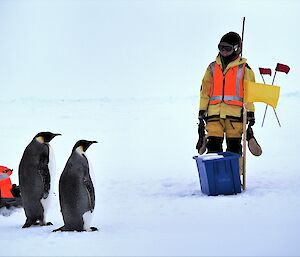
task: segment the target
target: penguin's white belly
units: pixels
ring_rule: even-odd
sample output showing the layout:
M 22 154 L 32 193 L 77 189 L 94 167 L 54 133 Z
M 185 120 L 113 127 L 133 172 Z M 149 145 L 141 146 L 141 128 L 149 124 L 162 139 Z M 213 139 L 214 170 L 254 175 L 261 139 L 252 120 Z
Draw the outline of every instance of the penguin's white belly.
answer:
M 84 226 L 84 230 L 89 231 L 90 231 L 91 224 L 93 216 L 94 211 L 93 209 L 93 213 L 90 211 L 85 212 L 83 215 Z M 87 159 L 89 168 L 89 173 L 94 187 L 94 191 L 96 195 L 95 188 L 95 176 L 92 165 L 91 164 L 87 155 L 85 154 L 84 154 Z
M 93 217 L 93 213 L 90 211 L 88 211 L 84 213 L 83 216 L 83 227 L 85 231 L 90 231 L 91 223 Z
M 49 147 L 49 160 L 48 167 L 50 175 L 50 188 L 48 197 L 45 199 L 41 198 L 41 203 L 43 207 L 44 211 L 44 220 L 46 214 L 50 208 L 51 200 L 53 198 L 54 192 L 54 186 L 55 180 L 54 182 L 55 176 L 55 158 L 54 153 L 50 145 L 48 145 Z
M 89 169 L 89 173 L 93 184 L 94 185 L 94 189 L 95 191 L 96 183 L 95 174 L 93 168 L 93 167 L 90 161 L 89 160 L 88 156 L 85 154 L 84 155 L 86 158 L 88 162 Z

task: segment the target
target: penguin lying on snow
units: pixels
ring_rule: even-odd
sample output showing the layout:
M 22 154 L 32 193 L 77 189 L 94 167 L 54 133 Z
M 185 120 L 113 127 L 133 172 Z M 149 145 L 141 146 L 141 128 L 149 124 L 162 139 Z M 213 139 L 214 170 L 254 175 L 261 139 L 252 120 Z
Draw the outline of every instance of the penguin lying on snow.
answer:
M 91 220 L 95 205 L 95 193 L 93 183 L 90 174 L 91 168 L 85 153 L 89 146 L 98 141 L 79 140 L 74 146 L 71 155 L 68 160 L 59 181 L 59 195 L 61 210 L 64 222 L 64 226 L 60 227 L 52 232 L 61 231 L 97 231 L 98 229 L 94 227 L 90 227 Z
M 55 174 L 55 162 L 54 155 L 49 143 L 54 137 L 62 134 L 56 134 L 49 132 L 39 132 L 33 139 L 26 148 L 19 165 L 19 179 L 21 195 L 26 217 L 27 218 L 23 228 L 29 227 L 32 225 L 52 225 L 51 222 L 46 223 L 46 213 L 49 207 L 53 185 Z

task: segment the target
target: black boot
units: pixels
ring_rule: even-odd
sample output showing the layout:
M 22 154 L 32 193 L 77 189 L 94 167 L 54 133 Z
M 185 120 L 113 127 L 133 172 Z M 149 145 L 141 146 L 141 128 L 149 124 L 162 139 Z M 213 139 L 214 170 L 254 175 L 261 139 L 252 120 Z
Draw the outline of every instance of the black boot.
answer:
M 242 151 L 241 138 L 226 138 L 227 147 L 226 151 L 228 151 L 239 154 L 240 155 L 242 155 Z
M 210 136 L 206 139 L 208 139 L 207 146 L 207 153 L 212 153 L 221 152 L 223 151 L 222 142 L 223 144 L 223 139 L 222 137 L 218 137 Z

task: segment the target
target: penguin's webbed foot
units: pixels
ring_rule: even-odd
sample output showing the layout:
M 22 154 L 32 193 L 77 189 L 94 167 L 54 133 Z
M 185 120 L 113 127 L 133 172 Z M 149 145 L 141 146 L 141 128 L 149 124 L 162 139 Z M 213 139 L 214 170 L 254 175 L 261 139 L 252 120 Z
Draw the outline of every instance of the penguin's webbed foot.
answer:
M 31 226 L 33 224 L 26 223 L 21 227 L 23 228 L 27 228 Z
M 98 228 L 96 227 L 90 227 L 91 231 L 91 232 L 98 231 Z
M 46 222 L 44 225 L 46 226 L 53 225 L 53 223 L 51 222 Z
M 27 217 L 25 224 L 21 227 L 23 228 L 27 228 L 33 225 L 36 225 L 37 223 L 37 221 L 33 221 L 32 219 L 28 218 Z

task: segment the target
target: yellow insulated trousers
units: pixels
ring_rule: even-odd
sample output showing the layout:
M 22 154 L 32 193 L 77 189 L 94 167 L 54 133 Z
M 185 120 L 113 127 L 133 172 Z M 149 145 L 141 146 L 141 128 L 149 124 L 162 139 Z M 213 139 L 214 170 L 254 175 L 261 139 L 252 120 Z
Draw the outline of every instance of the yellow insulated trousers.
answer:
M 214 119 L 210 121 L 208 120 L 206 125 L 207 135 L 209 138 L 210 136 L 217 137 L 224 137 L 224 132 L 226 138 L 240 138 L 242 137 L 243 129 L 243 123 L 240 121 L 236 121 L 229 118 L 223 119 L 219 118 L 221 119 Z

